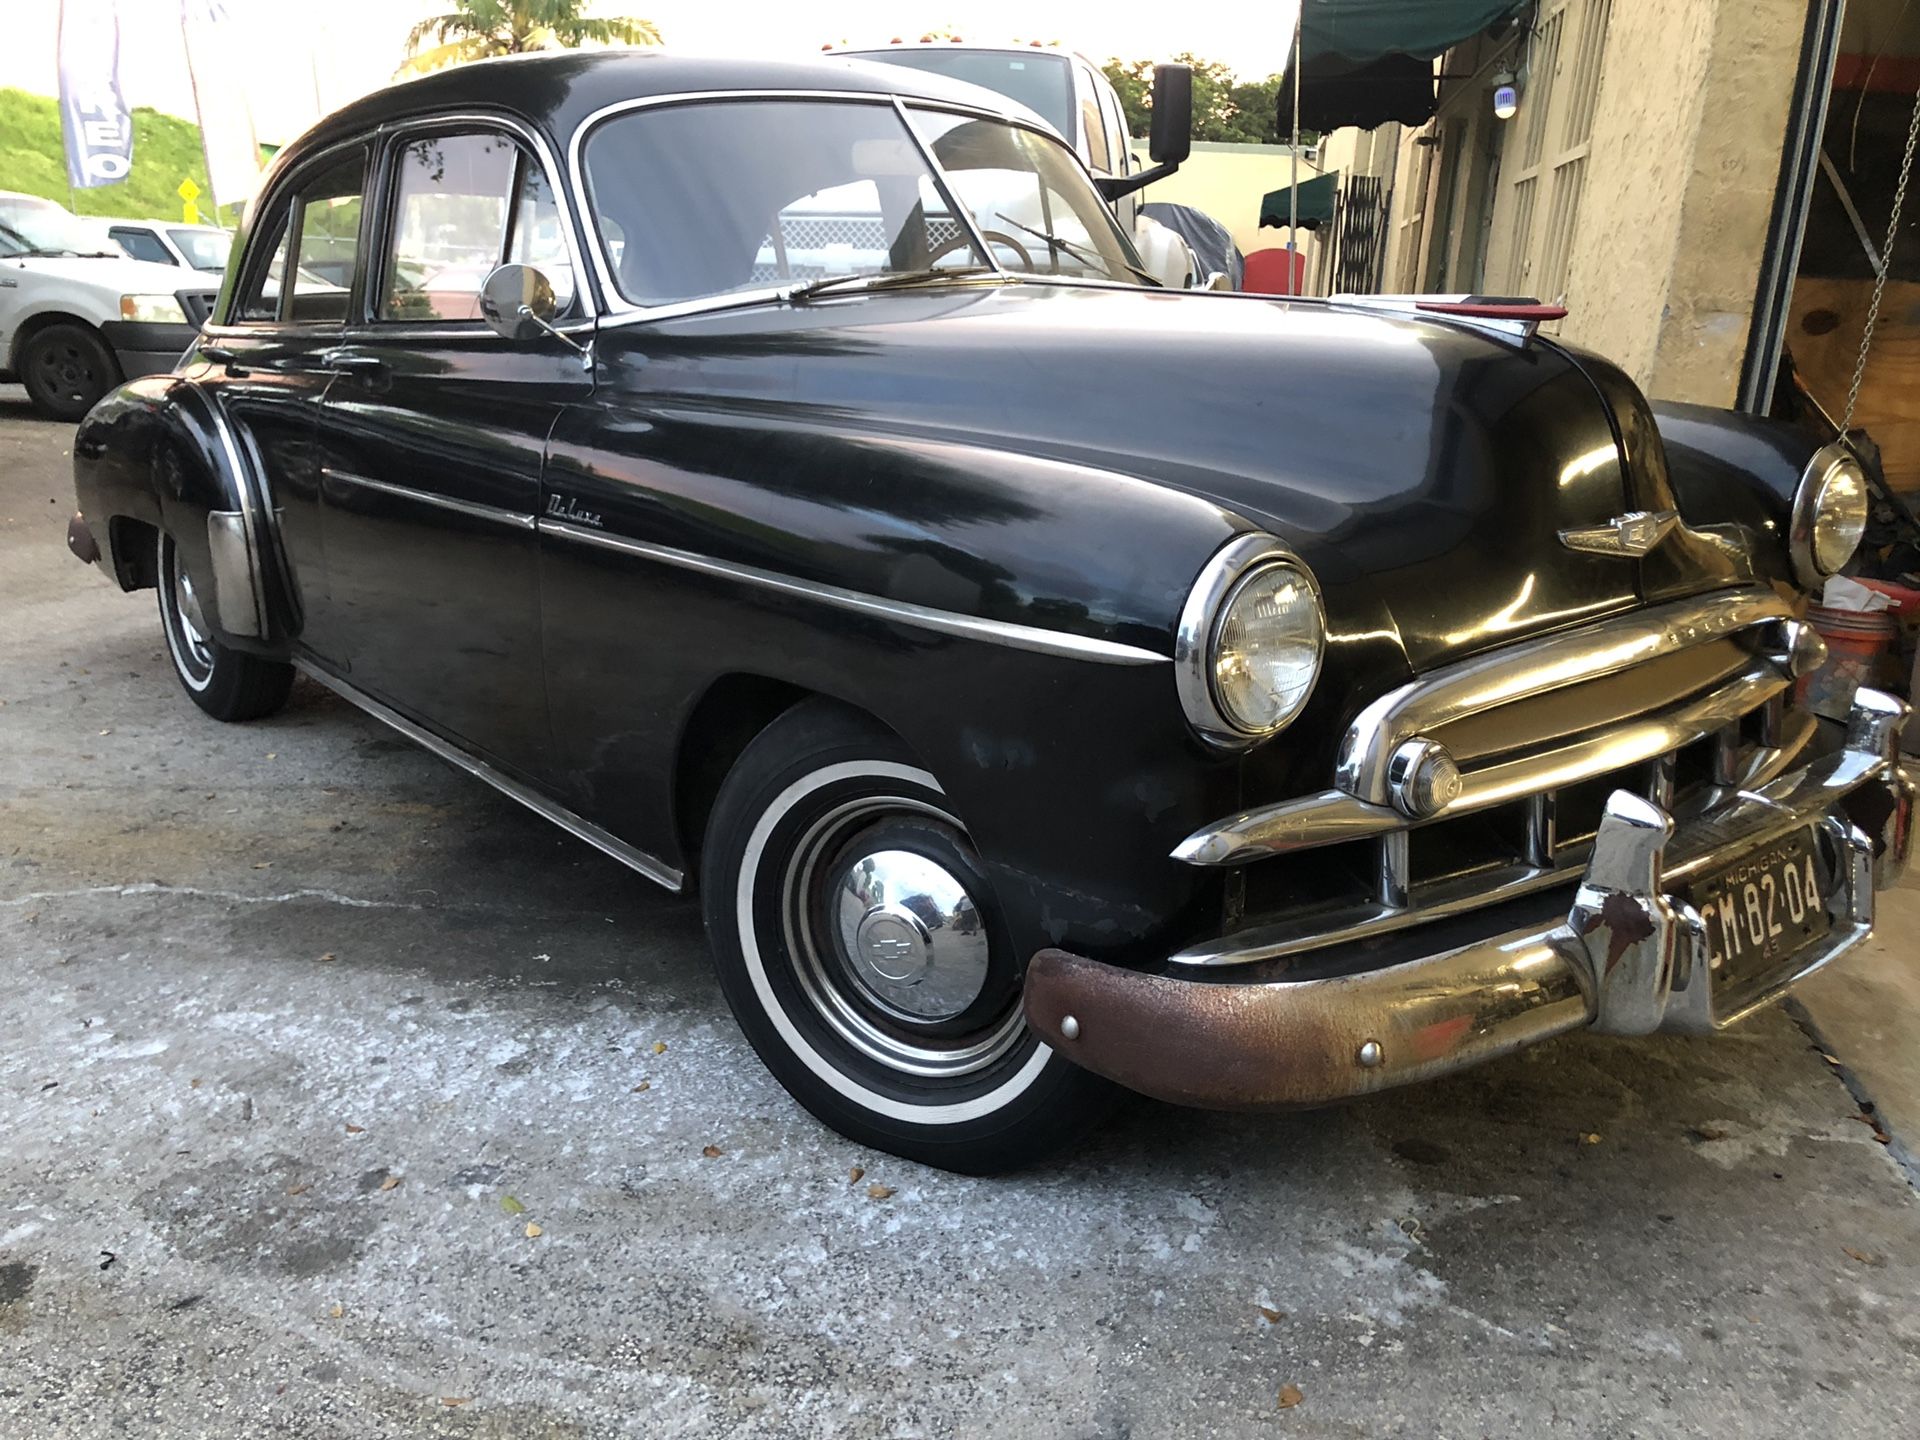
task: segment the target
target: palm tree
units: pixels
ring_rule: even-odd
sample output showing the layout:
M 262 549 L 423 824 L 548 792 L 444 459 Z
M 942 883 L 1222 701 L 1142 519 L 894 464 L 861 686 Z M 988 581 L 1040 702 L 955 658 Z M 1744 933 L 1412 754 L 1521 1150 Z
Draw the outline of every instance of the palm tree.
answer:
M 660 44 L 660 34 L 654 22 L 633 18 L 587 18 L 580 13 L 586 0 L 454 0 L 454 8 L 446 13 L 428 17 L 412 27 L 406 43 L 410 56 L 397 73 L 422 73 L 465 61 L 557 48 L 573 48 L 585 43 L 641 45 Z M 436 42 L 430 49 L 419 48 L 428 38 Z

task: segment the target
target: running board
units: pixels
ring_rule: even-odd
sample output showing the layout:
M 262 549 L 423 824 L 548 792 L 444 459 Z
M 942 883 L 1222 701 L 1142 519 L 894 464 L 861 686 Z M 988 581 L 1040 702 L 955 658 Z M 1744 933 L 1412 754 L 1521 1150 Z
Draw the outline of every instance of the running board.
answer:
M 577 837 L 673 893 L 680 892 L 684 874 L 632 846 L 424 728 L 308 660 L 295 659 L 296 668 L 364 712 Z

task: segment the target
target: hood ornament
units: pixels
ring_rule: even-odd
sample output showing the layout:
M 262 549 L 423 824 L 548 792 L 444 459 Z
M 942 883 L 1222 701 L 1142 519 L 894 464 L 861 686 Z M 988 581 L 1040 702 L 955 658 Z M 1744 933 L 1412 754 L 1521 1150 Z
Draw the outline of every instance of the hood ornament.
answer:
M 1678 514 L 1671 510 L 1629 512 L 1596 526 L 1559 531 L 1559 538 L 1564 545 L 1573 550 L 1626 558 L 1637 558 L 1645 555 L 1661 543 L 1680 523 Z

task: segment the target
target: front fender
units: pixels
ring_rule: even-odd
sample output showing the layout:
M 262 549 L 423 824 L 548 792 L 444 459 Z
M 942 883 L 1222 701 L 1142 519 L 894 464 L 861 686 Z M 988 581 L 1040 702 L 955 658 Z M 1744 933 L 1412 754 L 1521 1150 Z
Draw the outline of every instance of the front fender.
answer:
M 1683 515 L 1696 527 L 1732 527 L 1748 550 L 1759 578 L 1798 587 L 1790 557 L 1788 538 L 1794 496 L 1814 454 L 1838 435 L 1818 419 L 1786 420 L 1752 415 L 1706 406 L 1660 402 L 1652 406 L 1673 487 Z

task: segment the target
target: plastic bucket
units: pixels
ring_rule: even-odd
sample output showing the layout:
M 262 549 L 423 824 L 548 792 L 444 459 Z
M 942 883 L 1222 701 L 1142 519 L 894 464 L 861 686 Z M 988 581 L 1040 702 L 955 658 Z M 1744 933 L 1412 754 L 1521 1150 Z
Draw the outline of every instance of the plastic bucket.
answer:
M 1846 717 L 1857 688 L 1869 682 L 1899 631 L 1896 618 L 1888 611 L 1865 612 L 1840 610 L 1817 605 L 1810 607 L 1808 619 L 1829 647 L 1826 661 L 1814 672 L 1799 682 L 1799 701 L 1823 716 L 1838 720 Z

